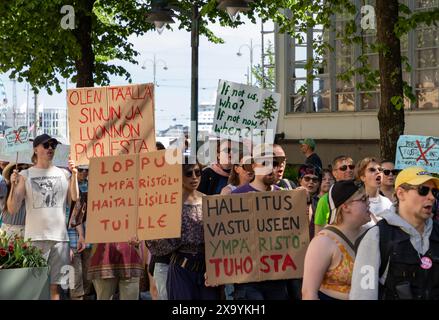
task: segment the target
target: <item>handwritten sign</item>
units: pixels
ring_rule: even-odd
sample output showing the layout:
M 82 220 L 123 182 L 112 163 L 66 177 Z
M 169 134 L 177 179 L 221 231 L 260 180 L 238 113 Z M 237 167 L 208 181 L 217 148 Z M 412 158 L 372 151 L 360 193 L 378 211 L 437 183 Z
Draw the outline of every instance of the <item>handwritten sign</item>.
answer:
M 421 166 L 434 173 L 439 173 L 439 137 L 408 135 L 401 135 L 398 140 L 397 147 L 395 169 L 403 169 L 412 166 Z
M 86 165 L 91 158 L 98 157 L 141 153 L 155 150 L 154 107 L 153 84 L 139 84 L 135 85 L 91 88 L 78 88 L 68 90 L 67 101 L 69 109 L 69 119 L 71 152 L 72 158 L 79 165 Z
M 276 127 L 280 104 L 280 94 L 270 91 L 251 86 L 220 80 L 217 93 L 216 109 L 214 115 L 213 131 L 216 136 L 220 135 L 236 141 L 244 139 L 251 139 L 254 131 L 262 131 L 271 130 L 276 131 Z
M 203 197 L 203 214 L 207 272 L 209 283 L 214 284 L 241 283 L 257 281 L 297 278 L 302 277 L 305 253 L 309 242 L 309 225 L 307 216 L 306 191 L 302 190 L 288 190 L 290 191 L 256 192 L 223 196 L 209 196 Z
M 68 167 L 68 160 L 70 152 L 70 145 L 59 144 L 56 149 L 52 164 L 59 167 Z M 22 144 L 21 150 L 17 151 L 18 155 L 18 163 L 32 164 L 31 158 L 33 154 L 33 146 L 32 142 L 27 142 Z M 8 150 L 6 147 L 6 140 L 1 138 L 0 143 L 0 160 L 3 161 L 16 162 L 16 152 L 12 150 Z
M 90 159 L 90 173 L 88 199 L 86 242 L 91 243 L 125 242 L 135 236 L 140 240 L 145 240 L 180 237 L 181 229 L 182 195 L 182 166 L 178 164 L 167 164 L 165 160 L 165 150 L 132 155 L 127 155 L 97 158 Z
M 10 128 L 6 129 L 5 134 L 6 143 L 5 146 L 5 151 L 6 153 L 15 152 L 22 150 L 26 150 L 27 148 L 27 143 L 29 139 L 29 132 L 27 127 L 23 126 L 16 129 Z

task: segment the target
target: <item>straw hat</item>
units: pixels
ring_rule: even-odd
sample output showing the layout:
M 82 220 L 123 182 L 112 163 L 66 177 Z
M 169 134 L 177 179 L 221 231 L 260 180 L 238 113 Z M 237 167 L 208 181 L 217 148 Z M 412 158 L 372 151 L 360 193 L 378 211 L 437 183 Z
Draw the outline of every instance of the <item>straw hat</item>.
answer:
M 11 162 L 5 167 L 2 173 L 3 178 L 4 178 L 9 185 L 10 182 L 10 177 L 12 173 L 16 166 L 16 164 Z M 32 166 L 30 165 L 32 164 L 22 163 L 18 163 L 18 165 L 19 167 L 24 165 L 28 167 Z

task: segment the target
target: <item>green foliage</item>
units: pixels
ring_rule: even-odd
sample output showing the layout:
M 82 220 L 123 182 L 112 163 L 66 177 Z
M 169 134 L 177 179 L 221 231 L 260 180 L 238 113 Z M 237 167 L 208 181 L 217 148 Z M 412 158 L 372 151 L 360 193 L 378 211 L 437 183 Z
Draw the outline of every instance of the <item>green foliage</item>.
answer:
M 393 96 L 391 99 L 391 103 L 393 104 L 396 109 L 397 110 L 401 110 L 404 106 L 404 102 L 403 97 L 399 96 Z
M 276 102 L 271 94 L 269 97 L 264 99 L 263 104 L 263 108 L 260 110 L 256 112 L 255 118 L 261 121 L 259 124 L 261 126 L 265 125 L 266 129 L 267 127 L 269 122 L 273 120 L 275 112 L 279 109 L 276 108 Z
M 265 51 L 267 55 L 268 59 L 268 63 L 269 67 L 265 67 L 259 64 L 252 68 L 252 72 L 255 77 L 256 81 L 256 85 L 261 88 L 268 89 L 266 88 L 273 89 L 275 86 L 275 67 L 274 69 L 275 61 L 273 44 L 268 40 L 268 45 Z
M 27 268 L 31 268 L 46 267 L 47 263 L 42 255 L 41 250 L 31 245 L 30 240 L 26 241 L 22 238 L 18 237 L 13 238 L 7 236 L 5 231 L 0 230 L 0 269 Z

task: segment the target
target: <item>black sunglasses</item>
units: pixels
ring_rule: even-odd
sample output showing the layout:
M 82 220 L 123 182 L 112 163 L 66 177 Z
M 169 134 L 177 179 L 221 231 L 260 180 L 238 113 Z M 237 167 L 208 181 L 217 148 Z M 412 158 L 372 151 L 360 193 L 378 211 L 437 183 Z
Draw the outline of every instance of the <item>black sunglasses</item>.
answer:
M 396 176 L 399 172 L 399 170 L 395 169 L 392 170 L 388 169 L 383 169 L 383 171 L 384 175 L 389 176 L 391 172 L 393 176 Z
M 355 165 L 344 165 L 340 167 L 339 166 L 338 170 L 342 171 L 346 171 L 349 167 L 350 170 L 354 170 L 355 169 Z
M 57 147 L 58 143 L 57 142 L 53 142 L 54 141 L 50 142 L 46 142 L 41 145 L 45 148 L 43 149 L 49 149 L 50 146 L 54 151 Z
M 78 168 L 78 172 L 88 172 L 88 169 L 80 168 Z
M 314 177 L 304 176 L 302 179 L 306 182 L 308 182 L 312 180 L 312 182 L 317 183 L 319 182 L 319 178 L 318 177 Z
M 382 172 L 383 170 L 382 168 L 378 168 L 370 167 L 372 168 L 368 168 L 368 171 L 372 173 L 378 172 Z
M 184 172 L 184 176 L 190 178 L 188 177 L 192 177 L 194 172 L 196 177 L 200 177 L 201 175 L 201 170 L 199 169 L 192 169 L 194 170 L 189 170 Z
M 419 195 L 422 196 L 427 196 L 431 190 L 432 193 L 435 198 L 439 198 L 439 189 L 435 188 L 431 188 L 427 186 L 420 185 L 420 186 L 412 188 L 412 189 L 416 189 Z

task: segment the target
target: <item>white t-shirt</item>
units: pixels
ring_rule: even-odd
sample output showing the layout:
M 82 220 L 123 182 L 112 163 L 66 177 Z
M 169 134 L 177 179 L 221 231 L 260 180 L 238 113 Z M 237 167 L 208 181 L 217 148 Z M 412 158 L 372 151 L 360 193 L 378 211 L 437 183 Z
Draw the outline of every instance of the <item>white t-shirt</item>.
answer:
M 41 169 L 32 167 L 19 173 L 25 178 L 26 198 L 25 196 L 26 208 L 25 239 L 40 240 L 68 241 L 68 237 L 66 225 L 66 216 L 67 196 L 70 174 L 67 170 L 52 166 L 47 169 Z
M 370 205 L 369 204 L 369 209 L 372 214 L 374 214 L 378 221 L 382 219 L 381 214 L 385 211 L 389 209 L 392 205 L 392 203 L 388 198 L 381 195 L 378 195 L 378 197 L 369 197 L 369 201 Z M 375 223 L 372 219 L 370 222 L 365 225 L 365 226 L 370 227 L 374 226 L 376 224 Z

